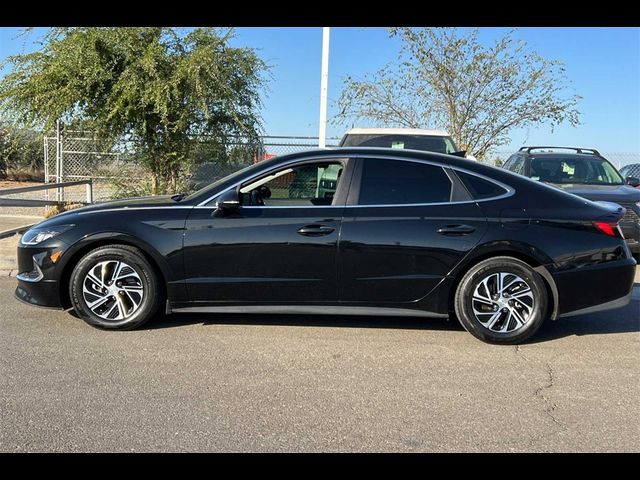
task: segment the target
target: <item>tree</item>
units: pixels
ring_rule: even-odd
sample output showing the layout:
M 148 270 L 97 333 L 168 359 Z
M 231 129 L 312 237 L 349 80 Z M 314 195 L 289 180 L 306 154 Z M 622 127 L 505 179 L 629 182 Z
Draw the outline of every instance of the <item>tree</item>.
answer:
M 347 77 L 338 102 L 339 112 L 332 121 L 337 124 L 354 119 L 365 119 L 386 127 L 398 126 L 412 128 L 442 128 L 447 130 L 461 148 L 481 159 L 494 148 L 509 142 L 509 134 L 512 129 L 547 123 L 554 126 L 566 121 L 573 125 L 579 125 L 579 113 L 575 108 L 580 96 L 564 94 L 567 86 L 564 66 L 561 62 L 547 59 L 528 49 L 525 42 L 514 40 L 513 29 L 491 46 L 485 46 L 478 41 L 478 29 L 470 31 L 446 28 L 391 28 L 391 37 L 399 37 L 402 43 L 398 64 L 389 66 L 361 80 Z
M 17 169 L 27 174 L 37 174 L 42 172 L 43 165 L 43 143 L 42 136 L 33 130 L 15 128 L 10 125 L 4 125 L 0 123 L 0 178 L 5 178 L 9 169 Z
M 139 147 L 137 155 L 152 173 L 153 192 L 160 193 L 167 184 L 167 190 L 175 192 L 181 171 L 188 165 L 190 152 L 196 135 L 208 134 L 210 139 L 224 146 L 227 137 L 233 134 L 255 139 L 261 131 L 260 106 L 260 91 L 264 84 L 265 64 L 252 49 L 231 47 L 232 30 L 223 33 L 211 28 L 196 28 L 186 34 L 172 28 L 93 27 L 89 28 L 52 28 L 45 37 L 43 49 L 32 53 L 8 57 L 13 70 L 0 81 L 0 112 L 17 124 L 36 125 L 49 129 L 61 118 L 65 123 L 80 122 L 98 132 L 98 136 L 114 144 L 134 141 Z

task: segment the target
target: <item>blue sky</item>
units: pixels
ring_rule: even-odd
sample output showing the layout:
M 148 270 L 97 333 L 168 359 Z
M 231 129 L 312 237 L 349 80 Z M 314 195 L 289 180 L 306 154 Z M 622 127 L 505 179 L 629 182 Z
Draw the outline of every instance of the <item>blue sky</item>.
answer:
M 578 107 L 582 114 L 582 125 L 575 127 L 561 125 L 552 132 L 548 127 L 512 131 L 512 143 L 505 150 L 514 149 L 523 144 L 542 144 L 590 146 L 609 152 L 640 152 L 640 28 L 579 28 L 575 27 L 519 28 L 515 37 L 524 40 L 543 56 L 563 61 L 572 90 L 584 98 Z M 273 135 L 318 135 L 320 78 L 321 27 L 243 27 L 237 29 L 233 45 L 257 48 L 261 57 L 272 66 L 268 91 L 264 101 L 263 118 L 267 133 Z M 331 29 L 329 77 L 329 117 L 334 116 L 343 78 L 349 75 L 359 78 L 367 72 L 373 72 L 397 58 L 399 40 L 389 38 L 383 28 L 337 27 Z M 0 62 L 8 55 L 32 50 L 37 47 L 33 42 L 43 30 L 38 28 L 32 35 L 19 37 L 20 28 L 0 28 Z M 489 42 L 506 32 L 507 28 L 481 28 L 481 40 Z M 327 132 L 329 136 L 340 136 L 345 128 L 329 124 Z

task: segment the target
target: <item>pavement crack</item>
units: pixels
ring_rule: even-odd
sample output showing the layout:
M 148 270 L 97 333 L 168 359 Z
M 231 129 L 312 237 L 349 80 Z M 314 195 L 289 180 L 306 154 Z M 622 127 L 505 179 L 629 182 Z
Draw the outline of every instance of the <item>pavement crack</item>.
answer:
M 537 403 L 541 403 L 543 407 L 542 411 L 552 422 L 557 428 L 556 434 L 570 429 L 564 423 L 559 420 L 555 413 L 557 406 L 548 395 L 549 390 L 553 389 L 556 384 L 556 373 L 553 367 L 553 362 L 559 357 L 556 357 L 550 361 L 542 361 L 543 366 L 547 377 L 545 383 L 534 389 L 532 393 L 532 397 Z M 515 345 L 514 349 L 514 353 L 528 363 L 538 363 L 537 361 L 533 361 L 523 353 L 522 349 L 519 345 Z M 545 438 L 555 434 L 549 432 L 548 434 L 531 438 L 529 440 L 530 447 L 534 447 L 539 442 Z
M 568 427 L 558 419 L 554 413 L 558 405 L 550 399 L 545 393 L 547 391 L 555 386 L 555 377 L 553 368 L 551 362 L 545 362 L 545 366 L 547 375 L 548 376 L 547 383 L 535 389 L 533 394 L 534 398 L 540 398 L 545 406 L 544 411 L 547 416 L 557 425 L 564 430 L 568 430 Z

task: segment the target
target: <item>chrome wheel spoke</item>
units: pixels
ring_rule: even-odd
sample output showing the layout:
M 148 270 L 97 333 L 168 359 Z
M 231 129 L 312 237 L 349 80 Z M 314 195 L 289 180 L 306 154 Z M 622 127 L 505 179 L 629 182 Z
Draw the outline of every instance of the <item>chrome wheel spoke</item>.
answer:
M 522 326 L 526 323 L 526 321 L 518 311 L 516 308 L 512 308 L 514 309 L 511 309 L 511 314 L 516 321 L 517 325 L 516 328 L 518 328 Z
M 498 321 L 501 317 L 502 313 L 501 311 L 498 311 L 493 314 L 493 315 L 489 320 L 486 326 L 487 328 L 491 329 Z
M 491 307 L 494 303 L 490 298 L 486 298 L 477 294 L 472 297 L 474 301 L 475 300 L 484 304 L 491 305 Z
M 511 310 L 509 310 L 505 319 L 502 323 L 502 327 L 498 330 L 502 333 L 506 333 L 508 330 L 509 325 L 512 317 Z
M 133 308 L 134 310 L 138 308 L 139 302 L 136 302 L 128 291 L 125 290 L 125 293 L 127 297 L 131 302 L 133 304 Z
M 527 287 L 525 290 L 519 291 L 511 295 L 512 298 L 517 299 L 518 299 L 524 296 L 528 296 L 532 298 L 533 298 L 533 295 L 530 289 Z
M 92 271 L 89 271 L 89 272 L 87 275 L 88 278 L 101 287 L 105 287 L 105 285 L 103 281 L 94 275 Z
M 109 296 L 103 296 L 96 301 L 91 303 L 87 303 L 87 306 L 92 310 L 96 309 L 101 306 L 109 300 Z
M 142 292 L 143 288 L 141 285 L 123 285 L 120 289 L 127 292 L 138 292 L 138 293 Z

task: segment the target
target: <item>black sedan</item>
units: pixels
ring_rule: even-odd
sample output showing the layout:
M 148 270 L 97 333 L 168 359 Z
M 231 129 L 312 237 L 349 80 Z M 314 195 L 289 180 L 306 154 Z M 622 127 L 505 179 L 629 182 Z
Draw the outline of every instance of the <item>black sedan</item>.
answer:
M 618 205 L 593 202 L 513 173 L 454 156 L 409 150 L 344 148 L 300 153 L 264 161 L 222 179 L 189 196 L 139 198 L 94 205 L 54 216 L 24 233 L 18 250 L 19 270 L 16 298 L 43 307 L 71 308 L 90 325 L 106 329 L 130 329 L 141 325 L 161 310 L 172 312 L 230 312 L 301 313 L 457 317 L 467 330 L 482 341 L 515 345 L 533 334 L 546 319 L 620 307 L 630 301 L 636 265 L 617 225 L 624 212 Z

